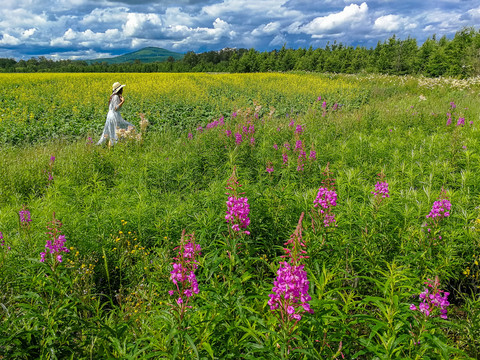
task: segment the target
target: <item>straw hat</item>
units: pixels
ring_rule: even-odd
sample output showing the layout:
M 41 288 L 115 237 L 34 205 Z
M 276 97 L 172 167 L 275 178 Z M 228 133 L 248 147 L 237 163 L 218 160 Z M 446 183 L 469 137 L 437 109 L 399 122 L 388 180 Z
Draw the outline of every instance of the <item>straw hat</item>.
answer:
M 125 86 L 125 85 L 120 84 L 119 82 L 115 82 L 112 86 L 112 94 L 116 94 L 119 90 Z

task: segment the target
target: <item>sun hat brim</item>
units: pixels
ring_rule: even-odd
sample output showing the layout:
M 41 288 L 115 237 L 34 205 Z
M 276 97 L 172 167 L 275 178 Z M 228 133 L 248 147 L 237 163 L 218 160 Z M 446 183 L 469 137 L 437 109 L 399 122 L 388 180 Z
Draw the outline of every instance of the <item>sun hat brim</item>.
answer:
M 124 85 L 119 85 L 119 86 L 114 89 L 113 88 L 112 94 L 114 94 L 118 92 L 118 91 L 124 87 L 126 86 Z

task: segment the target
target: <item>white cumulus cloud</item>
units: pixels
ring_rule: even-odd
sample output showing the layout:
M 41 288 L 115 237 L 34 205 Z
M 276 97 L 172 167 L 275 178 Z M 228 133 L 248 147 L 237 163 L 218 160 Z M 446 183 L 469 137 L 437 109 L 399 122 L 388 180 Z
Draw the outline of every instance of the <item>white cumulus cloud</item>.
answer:
M 343 32 L 350 29 L 354 29 L 357 27 L 363 27 L 368 20 L 368 5 L 364 1 L 361 5 L 353 4 L 347 6 L 340 12 L 330 14 L 326 16 L 316 18 L 306 25 L 301 28 L 301 31 L 311 35 L 314 37 L 321 37 L 325 34 Z
M 262 25 L 253 30 L 252 33 L 253 36 L 258 36 L 274 34 L 278 32 L 281 28 L 281 26 L 280 22 L 269 22 L 268 24 Z
M 127 17 L 126 23 L 122 26 L 123 30 L 125 36 L 132 37 L 148 37 L 152 32 L 161 31 L 162 27 L 162 21 L 157 14 L 150 13 L 146 14 L 138 13 L 129 13 Z
M 410 30 L 416 28 L 416 23 L 410 23 L 409 20 L 398 15 L 393 15 L 391 14 L 389 15 L 382 16 L 376 19 L 373 28 L 376 30 L 389 32 L 403 30 Z
M 0 41 L 0 45 L 7 45 L 13 46 L 18 45 L 22 42 L 20 40 L 15 37 L 5 33 Z
M 36 28 L 32 28 L 30 29 L 24 30 L 22 33 L 22 38 L 25 39 L 26 39 L 32 36 L 37 30 Z

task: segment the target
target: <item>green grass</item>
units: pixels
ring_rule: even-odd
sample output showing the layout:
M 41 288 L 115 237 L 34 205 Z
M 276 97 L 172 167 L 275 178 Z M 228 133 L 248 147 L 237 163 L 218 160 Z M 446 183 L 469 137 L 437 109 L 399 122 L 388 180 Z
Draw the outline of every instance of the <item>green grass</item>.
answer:
M 477 88 L 419 87 L 414 78 L 338 78 L 364 87 L 358 93 L 341 98 L 341 91 L 331 93 L 325 115 L 320 102 L 299 103 L 294 115 L 279 111 L 269 118 L 266 105 L 255 119 L 253 101 L 241 109 L 251 108 L 251 115 L 224 113 L 226 125 L 198 132 L 194 127 L 212 122 L 212 115 L 187 120 L 185 129 L 169 123 L 149 129 L 140 142 L 123 142 L 110 149 L 89 144 L 86 139 L 61 138 L 40 144 L 2 145 L 0 161 L 0 228 L 6 244 L 0 251 L 0 359 L 66 359 L 140 358 L 219 359 L 335 358 L 360 359 L 468 359 L 480 356 L 479 266 L 474 264 L 479 252 L 480 157 Z M 302 232 L 309 258 L 303 261 L 309 278 L 312 313 L 304 315 L 291 338 L 282 334 L 277 317 L 267 305 L 286 240 L 294 233 L 301 213 L 305 213 Z M 172 260 L 183 230 L 194 236 L 203 249 L 196 272 L 200 292 L 191 299 L 185 318 L 179 321 L 170 309 L 177 304 L 167 293 L 175 287 L 169 279 Z M 233 241 L 225 221 L 227 182 L 234 168 L 251 208 L 249 234 Z M 424 281 L 437 277 L 450 299 L 448 320 L 430 317 L 425 321 L 408 307 L 418 304 Z M 334 179 L 339 204 L 334 208 L 337 228 L 312 227 L 313 201 L 324 180 L 327 163 Z M 71 251 L 60 265 L 39 262 L 47 238 L 46 229 L 54 211 Z M 440 223 L 441 240 L 432 240 L 425 229 L 426 217 L 443 188 L 452 204 L 451 214 Z M 377 207 L 371 193 L 381 171 L 389 184 L 390 196 Z M 293 151 L 296 141 L 302 139 L 307 155 L 315 148 L 316 160 L 306 161 L 303 172 L 297 171 L 298 152 Z M 254 146 L 245 135 L 243 144 L 236 145 L 234 133 L 254 124 Z M 31 212 L 32 221 L 27 229 L 19 226 L 18 211 L 25 205 Z M 54 154 L 53 182 L 48 183 L 49 159 Z M 294 92 L 280 100 L 283 105 L 299 100 Z M 290 121 L 303 125 L 303 132 L 296 135 Z M 454 113 L 452 126 L 446 126 L 447 112 Z M 463 116 L 467 125 L 455 127 L 457 118 Z M 288 165 L 282 165 L 282 151 L 289 155 Z M 265 171 L 268 162 L 276 169 L 271 175 Z M 334 103 L 345 104 L 334 112 Z M 274 106 L 273 95 L 268 104 Z

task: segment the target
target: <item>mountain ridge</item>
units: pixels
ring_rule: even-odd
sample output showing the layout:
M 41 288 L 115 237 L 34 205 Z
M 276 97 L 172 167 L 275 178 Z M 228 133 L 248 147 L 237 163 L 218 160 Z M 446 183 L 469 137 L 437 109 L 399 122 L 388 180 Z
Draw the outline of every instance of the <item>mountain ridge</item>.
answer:
M 173 52 L 162 48 L 152 47 L 146 47 L 139 50 L 114 57 L 106 58 L 89 59 L 83 60 L 89 64 L 100 63 L 114 64 L 131 63 L 138 61 L 142 63 L 162 62 L 166 60 L 171 57 L 176 60 L 182 59 L 184 56 L 184 54 Z

